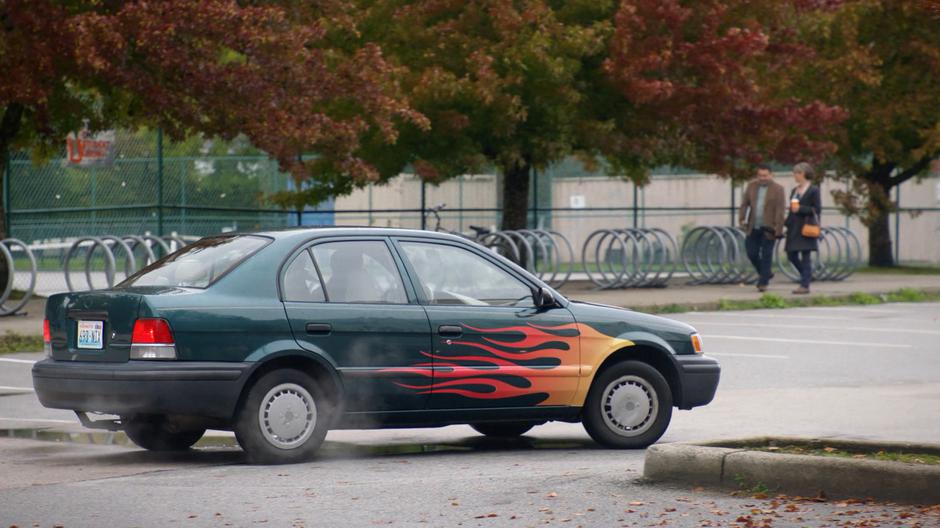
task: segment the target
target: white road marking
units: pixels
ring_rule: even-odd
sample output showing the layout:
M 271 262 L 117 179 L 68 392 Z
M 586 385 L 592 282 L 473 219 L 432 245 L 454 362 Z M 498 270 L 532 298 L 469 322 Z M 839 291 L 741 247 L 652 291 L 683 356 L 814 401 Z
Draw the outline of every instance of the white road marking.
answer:
M 0 358 L 0 362 L 22 363 L 25 364 L 33 364 L 37 362 L 33 360 L 18 359 L 14 358 Z
M 22 387 L 4 386 L 0 386 L 0 391 L 6 390 L 11 391 L 34 392 L 34 389 L 29 387 Z
M 738 317 L 753 318 L 795 319 L 826 320 L 857 321 L 857 318 L 832 316 L 810 315 L 803 316 L 782 314 L 775 311 L 768 311 L 768 313 L 757 314 L 751 313 L 731 312 L 721 313 L 711 312 L 687 313 L 681 315 L 693 317 L 706 316 L 729 317 L 740 318 Z
M 30 419 L 10 417 L 0 417 L 0 421 L 9 421 L 30 422 L 51 423 L 74 424 L 80 424 L 75 420 L 66 420 L 44 419 Z
M 751 358 L 774 359 L 779 359 L 786 360 L 791 357 L 782 355 L 759 354 L 737 353 L 710 353 L 709 351 L 708 355 L 718 357 L 742 357 Z
M 815 307 L 805 307 L 804 310 L 811 311 L 831 310 L 853 312 L 881 314 L 899 314 L 904 312 L 896 310 L 892 310 L 869 308 L 863 308 L 851 306 L 833 307 L 835 306 L 817 306 Z
M 913 345 L 906 344 L 858 342 L 832 341 L 809 340 L 781 338 L 757 337 L 733 336 L 726 335 L 704 334 L 704 339 L 720 339 L 743 340 L 791 343 L 809 344 L 820 345 L 839 345 L 861 347 L 900 348 L 912 348 Z
M 878 332 L 897 334 L 907 333 L 911 334 L 940 335 L 940 331 L 935 331 L 916 329 L 894 328 L 874 328 L 854 326 L 826 326 L 791 324 L 746 323 L 707 322 L 702 322 L 701 325 L 708 326 L 752 327 L 769 328 L 796 329 L 842 330 L 851 331 Z

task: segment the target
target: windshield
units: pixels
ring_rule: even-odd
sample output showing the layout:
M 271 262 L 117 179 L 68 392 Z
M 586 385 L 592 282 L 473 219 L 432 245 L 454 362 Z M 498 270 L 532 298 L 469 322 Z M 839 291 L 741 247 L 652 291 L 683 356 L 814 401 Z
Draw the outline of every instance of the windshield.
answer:
M 228 236 L 202 239 L 171 254 L 153 263 L 122 282 L 118 287 L 142 286 L 166 286 L 206 288 L 218 278 L 232 269 L 248 256 L 268 243 L 269 239 L 253 236 Z

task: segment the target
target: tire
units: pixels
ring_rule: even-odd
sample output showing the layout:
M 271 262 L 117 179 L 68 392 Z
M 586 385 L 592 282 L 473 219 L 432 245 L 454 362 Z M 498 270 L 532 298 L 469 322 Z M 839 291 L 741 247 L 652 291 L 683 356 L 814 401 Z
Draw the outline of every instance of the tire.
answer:
M 142 448 L 153 451 L 183 451 L 188 449 L 198 441 L 205 434 L 205 429 L 187 430 L 182 430 L 174 426 L 173 422 L 168 422 L 165 416 L 158 415 L 150 416 L 137 416 L 127 419 L 124 428 L 124 432 L 131 441 Z
M 303 462 L 311 459 L 324 440 L 329 426 L 328 407 L 326 397 L 311 377 L 300 371 L 292 369 L 279 369 L 265 374 L 252 385 L 238 411 L 234 431 L 238 442 L 247 455 L 249 462 L 259 464 L 282 464 Z
M 504 423 L 486 423 L 470 424 L 471 427 L 478 432 L 488 437 L 501 438 L 512 438 L 521 436 L 538 424 L 527 422 L 506 422 Z
M 605 447 L 621 449 L 638 449 L 645 448 L 654 443 L 663 435 L 670 423 L 673 403 L 671 390 L 665 378 L 653 366 L 637 361 L 623 361 L 606 369 L 594 381 L 582 411 L 582 422 L 589 435 L 597 442 Z M 613 411 L 617 408 L 622 408 L 618 413 Z

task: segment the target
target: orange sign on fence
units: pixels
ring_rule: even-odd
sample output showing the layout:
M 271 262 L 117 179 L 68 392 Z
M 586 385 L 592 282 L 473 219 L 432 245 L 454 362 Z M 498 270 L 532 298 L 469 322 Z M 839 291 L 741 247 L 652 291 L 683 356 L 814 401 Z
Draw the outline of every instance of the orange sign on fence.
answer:
M 66 137 L 67 147 L 67 165 L 85 167 L 96 166 L 94 167 L 109 166 L 113 163 L 114 156 L 115 134 L 113 130 L 92 133 L 86 129 L 77 133 L 71 133 Z

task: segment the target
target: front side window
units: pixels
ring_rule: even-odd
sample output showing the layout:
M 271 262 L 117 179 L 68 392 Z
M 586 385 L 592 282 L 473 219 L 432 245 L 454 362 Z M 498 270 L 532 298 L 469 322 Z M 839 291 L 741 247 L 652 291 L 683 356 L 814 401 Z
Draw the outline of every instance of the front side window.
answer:
M 494 264 L 470 251 L 457 247 L 439 244 L 404 242 L 400 245 L 416 273 L 419 281 L 430 304 L 452 305 L 472 305 L 529 307 L 533 306 L 532 293 L 526 285 Z
M 386 244 L 380 241 L 343 241 L 320 244 L 313 247 L 313 254 L 321 274 L 328 301 L 343 303 L 379 303 L 404 304 L 408 302 L 401 277 Z
M 232 269 L 247 257 L 268 243 L 269 239 L 256 236 L 243 235 L 222 237 L 204 238 L 169 255 L 153 263 L 120 283 L 117 287 L 144 286 L 161 286 L 206 288 L 218 278 Z

